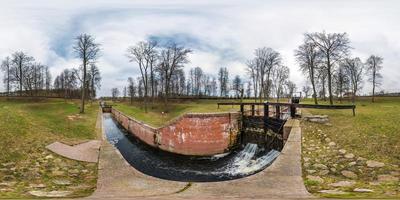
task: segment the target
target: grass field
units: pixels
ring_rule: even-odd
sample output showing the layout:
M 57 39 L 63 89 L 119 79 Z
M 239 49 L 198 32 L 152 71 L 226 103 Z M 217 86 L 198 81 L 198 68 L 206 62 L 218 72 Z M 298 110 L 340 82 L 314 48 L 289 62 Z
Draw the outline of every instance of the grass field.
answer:
M 308 175 L 317 176 L 321 177 L 324 182 L 320 183 L 306 179 L 306 185 L 309 190 L 316 193 L 322 190 L 337 190 L 345 192 L 344 194 L 322 194 L 322 196 L 335 197 L 375 197 L 380 198 L 385 197 L 400 198 L 400 182 L 398 181 L 400 172 L 399 166 L 400 162 L 400 98 L 394 97 L 388 97 L 386 98 L 378 98 L 375 103 L 371 103 L 370 99 L 359 99 L 356 103 L 356 116 L 353 118 L 351 110 L 308 110 L 313 114 L 325 114 L 329 116 L 330 124 L 326 125 L 307 122 L 303 122 L 303 162 L 304 178 Z M 333 187 L 331 184 L 339 181 L 355 181 L 355 185 L 344 187 Z M 385 164 L 384 167 L 375 168 L 367 167 L 365 163 L 369 160 L 377 161 Z M 357 178 L 350 178 L 346 177 L 341 173 L 344 171 L 350 171 L 356 174 Z M 374 192 L 351 192 L 356 188 L 370 189 Z M 380 181 L 383 176 L 390 176 L 391 181 Z M 323 167 L 314 164 L 322 164 L 327 166 L 328 171 L 324 171 Z M 336 143 L 336 145 L 329 145 L 330 141 Z M 354 158 L 350 158 L 350 154 L 354 154 Z M 342 103 L 349 104 L 347 101 Z M 338 152 L 342 149 L 342 153 Z
M 69 144 L 73 144 L 96 138 L 95 125 L 98 108 L 97 104 L 88 105 L 85 114 L 78 115 L 78 104 L 72 101 L 64 102 L 64 100 L 44 100 L 37 102 L 22 100 L 16 100 L 10 101 L 0 98 L 0 192 L 0 198 L 21 198 L 30 196 L 28 192 L 34 190 L 43 190 L 47 191 L 58 190 L 64 190 L 73 191 L 72 196 L 85 196 L 91 193 L 95 188 L 97 176 L 97 164 L 74 161 L 58 156 L 45 149 L 45 146 L 53 142 L 58 141 Z M 70 182 L 68 185 L 56 184 L 61 181 Z

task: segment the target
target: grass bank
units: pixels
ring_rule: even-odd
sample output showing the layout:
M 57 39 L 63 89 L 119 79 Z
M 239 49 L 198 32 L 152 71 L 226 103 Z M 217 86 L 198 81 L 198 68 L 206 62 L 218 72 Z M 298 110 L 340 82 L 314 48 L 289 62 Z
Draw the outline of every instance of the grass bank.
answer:
M 400 171 L 399 167 L 400 163 L 400 98 L 394 97 L 389 97 L 385 98 L 377 98 L 376 103 L 371 103 L 369 99 L 359 99 L 356 103 L 356 117 L 352 116 L 351 110 L 307 110 L 313 114 L 325 114 L 329 116 L 330 123 L 326 125 L 307 122 L 303 122 L 303 172 L 308 190 L 314 193 L 327 197 L 372 197 L 381 198 L 385 197 L 396 198 L 400 198 Z M 385 165 L 381 167 L 369 167 L 367 162 L 375 161 Z M 354 192 L 356 188 L 367 189 L 372 191 Z M 349 104 L 347 101 L 342 103 Z M 323 190 L 327 190 L 324 194 Z
M 41 100 L 37 102 L 32 101 L 20 100 L 8 101 L 0 97 L 0 198 L 23 198 L 30 197 L 29 192 L 33 190 L 50 191 L 57 190 L 72 191 L 71 196 L 85 196 L 93 192 L 96 186 L 97 172 L 97 164 L 74 161 L 56 155 L 45 149 L 45 146 L 53 142 L 58 141 L 70 144 L 76 144 L 87 140 L 96 138 L 95 125 L 98 108 L 97 104 L 88 105 L 85 114 L 79 115 L 78 102 L 53 99 L 51 100 Z

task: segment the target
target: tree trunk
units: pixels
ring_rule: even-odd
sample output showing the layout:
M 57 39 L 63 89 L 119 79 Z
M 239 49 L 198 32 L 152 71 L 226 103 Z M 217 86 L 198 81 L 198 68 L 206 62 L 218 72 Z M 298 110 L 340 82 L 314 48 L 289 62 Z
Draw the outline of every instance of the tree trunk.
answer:
M 372 70 L 374 70 L 373 73 L 373 81 L 372 96 L 372 102 L 375 102 L 375 98 L 374 100 L 375 94 L 375 78 L 376 74 L 375 73 L 375 69 Z
M 83 69 L 83 76 L 81 92 L 81 100 L 80 113 L 84 113 L 85 100 L 86 82 L 86 56 L 84 53 Z
M 20 60 L 19 66 L 20 64 L 19 69 L 19 76 L 20 74 L 19 80 L 20 78 L 19 83 L 20 81 L 19 88 L 19 92 L 21 97 L 22 95 L 22 63 Z
M 313 95 L 312 95 L 314 99 L 314 103 L 317 105 L 318 104 L 317 97 L 316 89 L 315 84 L 314 75 L 314 71 L 311 70 L 310 77 L 311 75 L 310 79 L 311 77 L 311 82 L 313 90 Z
M 327 59 L 328 63 L 327 61 L 328 73 L 328 85 L 329 99 L 330 105 L 333 105 L 332 87 L 331 78 L 332 78 L 331 75 L 331 67 L 330 58 L 328 55 Z

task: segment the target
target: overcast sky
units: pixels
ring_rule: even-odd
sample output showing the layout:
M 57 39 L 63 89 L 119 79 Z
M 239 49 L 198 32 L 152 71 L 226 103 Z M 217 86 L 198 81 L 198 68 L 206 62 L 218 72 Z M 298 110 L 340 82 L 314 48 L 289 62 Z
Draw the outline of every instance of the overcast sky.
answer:
M 125 55 L 127 47 L 147 38 L 156 37 L 161 40 L 175 40 L 186 45 L 194 50 L 190 57 L 191 62 L 184 69 L 199 66 L 207 73 L 216 74 L 218 67 L 228 67 L 231 74 L 245 76 L 245 61 L 251 58 L 255 48 L 264 46 L 274 48 L 282 54 L 284 64 L 290 67 L 290 78 L 300 87 L 306 83 L 294 58 L 294 51 L 303 40 L 303 33 L 319 31 L 334 32 L 347 32 L 351 41 L 352 54 L 364 60 L 372 53 L 384 57 L 384 67 L 382 71 L 384 82 L 381 88 L 390 91 L 400 91 L 400 1 L 378 0 L 374 1 L 358 0 L 312 0 L 306 1 L 290 0 L 269 1 L 265 0 L 225 1 L 208 0 L 196 1 L 161 1 L 101 0 L 68 0 L 63 1 L 49 0 L 22 1 L 18 0 L 1 0 L 0 13 L 0 58 L 2 59 L 16 51 L 22 50 L 50 67 L 53 78 L 64 69 L 80 66 L 72 50 L 73 40 L 79 33 L 87 33 L 95 36 L 97 42 L 102 44 L 102 57 L 97 61 L 103 77 L 100 95 L 110 95 L 111 87 L 124 87 L 129 76 L 138 76 L 138 67 L 133 63 L 129 63 Z M 369 84 L 364 84 L 364 92 L 369 91 Z M 4 90 L 4 86 L 0 85 L 0 90 Z

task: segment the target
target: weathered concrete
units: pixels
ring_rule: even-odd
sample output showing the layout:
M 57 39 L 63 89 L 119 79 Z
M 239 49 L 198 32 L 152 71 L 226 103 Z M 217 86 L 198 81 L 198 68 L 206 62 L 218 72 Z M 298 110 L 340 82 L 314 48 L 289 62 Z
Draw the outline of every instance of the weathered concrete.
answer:
M 64 144 L 59 142 L 55 142 L 45 147 L 48 149 L 53 152 L 62 156 L 68 158 L 75 160 L 89 162 L 97 162 L 98 160 L 99 150 L 101 142 L 102 141 L 96 140 L 91 140 L 87 142 L 72 146 Z
M 213 155 L 227 152 L 229 149 L 236 141 L 238 133 L 238 113 L 207 113 L 185 114 L 166 125 L 159 128 L 153 127 L 126 115 L 114 108 L 112 108 L 113 117 L 127 130 L 142 141 L 154 147 L 160 148 L 162 150 L 185 155 Z
M 86 199 L 105 199 L 109 198 L 116 199 L 308 199 L 313 198 L 304 187 L 301 175 L 301 130 L 299 126 L 291 127 L 287 142 L 280 155 L 274 163 L 263 171 L 251 176 L 240 179 L 230 181 L 206 183 L 192 183 L 189 187 L 188 183 L 163 180 L 145 175 L 139 172 L 129 165 L 122 157 L 118 151 L 105 140 L 103 141 L 100 155 L 98 187 L 94 194 Z

